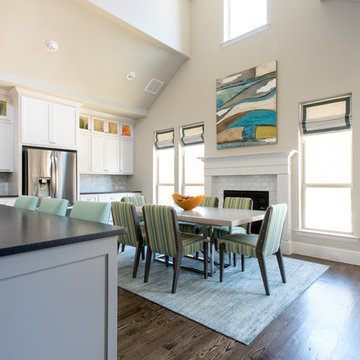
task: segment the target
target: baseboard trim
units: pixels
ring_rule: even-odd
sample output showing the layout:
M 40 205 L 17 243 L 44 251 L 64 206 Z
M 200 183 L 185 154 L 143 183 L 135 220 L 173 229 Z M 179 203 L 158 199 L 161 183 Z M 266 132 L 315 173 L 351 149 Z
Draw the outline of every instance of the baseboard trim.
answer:
M 321 246 L 305 243 L 294 241 L 292 241 L 291 246 L 292 253 L 300 255 L 315 257 L 328 260 L 345 263 L 356 265 L 360 266 L 360 252 L 358 251 L 349 250 L 337 248 Z

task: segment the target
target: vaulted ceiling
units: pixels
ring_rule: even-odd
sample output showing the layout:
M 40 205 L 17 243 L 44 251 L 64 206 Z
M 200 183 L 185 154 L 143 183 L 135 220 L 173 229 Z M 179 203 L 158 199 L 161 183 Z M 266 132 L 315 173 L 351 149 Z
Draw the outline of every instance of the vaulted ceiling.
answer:
M 188 57 L 151 37 L 100 9 L 86 5 L 83 1 L 65 0 L 0 0 L 1 16 L 0 28 L 1 32 L 0 43 L 1 52 L 0 61 L 0 86 L 21 86 L 76 100 L 84 106 L 136 118 L 145 116 L 157 96 L 143 91 L 153 77 L 167 83 Z M 47 51 L 44 44 L 49 39 L 57 41 L 60 49 L 53 53 Z M 136 73 L 136 78 L 130 82 L 125 76 L 132 71 Z

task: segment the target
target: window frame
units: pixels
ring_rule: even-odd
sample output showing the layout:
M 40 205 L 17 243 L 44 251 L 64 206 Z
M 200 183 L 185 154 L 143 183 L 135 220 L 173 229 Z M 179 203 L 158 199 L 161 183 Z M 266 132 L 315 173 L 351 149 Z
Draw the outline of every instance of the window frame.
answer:
M 224 47 L 232 44 L 245 38 L 247 38 L 257 34 L 266 30 L 270 27 L 269 6 L 269 0 L 266 0 L 266 24 L 263 25 L 247 32 L 239 35 L 235 37 L 230 38 L 230 32 L 231 27 L 230 14 L 231 11 L 230 6 L 230 0 L 223 0 L 223 38 L 221 43 L 222 47 Z
M 300 228 L 297 232 L 301 233 L 326 234 L 331 236 L 348 238 L 350 239 L 354 237 L 354 220 L 353 216 L 354 210 L 353 198 L 354 176 L 354 165 L 353 158 L 354 160 L 353 145 L 353 132 L 351 127 L 348 129 L 343 129 L 339 130 L 309 133 L 310 134 L 299 133 L 300 153 L 300 184 L 299 191 L 300 189 L 299 206 L 300 204 L 299 219 Z M 305 144 L 306 138 L 319 136 L 332 133 L 339 133 L 342 132 L 349 132 L 350 134 L 351 162 L 350 169 L 350 183 L 307 183 L 305 181 Z M 324 229 L 306 227 L 305 225 L 306 189 L 309 188 L 335 188 L 350 189 L 350 199 L 351 221 L 351 228 L 350 232 L 339 231 Z M 303 109 L 309 102 L 301 104 L 301 120 L 303 117 Z
M 175 168 L 176 167 L 175 160 L 175 149 L 172 147 L 166 147 L 168 148 L 158 149 L 155 148 L 156 168 L 155 188 L 156 190 L 155 199 L 155 203 L 159 205 L 159 190 L 161 186 L 173 186 L 174 188 L 174 192 L 176 191 L 176 187 Z M 160 168 L 159 164 L 160 158 L 159 153 L 162 151 L 167 151 L 169 150 L 172 149 L 174 153 L 173 160 L 174 158 L 174 182 L 172 183 L 160 183 L 160 174 L 159 172 Z M 170 200 L 169 203 L 171 202 Z

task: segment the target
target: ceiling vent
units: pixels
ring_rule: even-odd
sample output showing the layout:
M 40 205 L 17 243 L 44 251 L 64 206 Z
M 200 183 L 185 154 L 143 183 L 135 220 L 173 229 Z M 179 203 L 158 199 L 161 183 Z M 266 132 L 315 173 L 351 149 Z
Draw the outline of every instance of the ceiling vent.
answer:
M 164 83 L 165 82 L 154 78 L 152 78 L 144 90 L 144 91 L 155 95 L 158 94 L 159 90 L 160 90 Z

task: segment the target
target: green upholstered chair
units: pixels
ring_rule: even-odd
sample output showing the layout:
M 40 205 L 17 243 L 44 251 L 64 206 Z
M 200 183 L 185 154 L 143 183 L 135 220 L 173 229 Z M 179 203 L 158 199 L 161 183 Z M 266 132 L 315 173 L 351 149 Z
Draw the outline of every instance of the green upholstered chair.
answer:
M 37 206 L 39 198 L 35 196 L 20 195 L 16 200 L 14 206 L 15 207 L 21 209 L 31 210 L 35 210 Z
M 177 284 L 183 255 L 194 253 L 200 250 L 204 250 L 204 277 L 207 278 L 208 248 L 208 243 L 203 237 L 193 234 L 180 232 L 179 226 L 175 209 L 171 206 L 157 205 L 143 205 L 143 214 L 145 222 L 146 236 L 148 243 L 147 251 L 144 282 L 148 282 L 152 257 L 153 252 L 162 254 L 173 257 L 174 261 L 174 271 L 172 287 L 172 293 L 176 293 Z
M 70 218 L 74 218 L 84 220 L 107 224 L 109 223 L 111 205 L 110 203 L 85 201 L 76 201 L 74 204 L 70 214 Z
M 143 206 L 145 203 L 145 198 L 146 197 L 138 195 L 140 196 L 124 196 L 121 201 L 123 202 L 127 202 L 135 205 L 136 206 Z
M 207 227 L 206 226 L 202 226 L 198 224 L 187 222 L 179 221 L 180 230 L 181 232 L 185 232 L 197 234 L 204 232 Z M 205 198 L 199 206 L 204 207 L 218 207 L 219 199 L 215 196 L 206 196 Z
M 265 264 L 265 258 L 274 254 L 276 255 L 283 283 L 286 283 L 285 273 L 280 246 L 280 242 L 285 222 L 287 210 L 287 204 L 276 204 L 268 207 L 261 227 L 259 235 L 241 234 L 230 234 L 218 240 L 220 249 L 220 281 L 223 281 L 224 263 L 224 252 L 229 252 L 257 258 L 261 272 L 266 294 L 270 295 Z
M 135 205 L 131 203 L 127 202 L 112 202 L 111 205 L 112 216 L 114 224 L 118 226 L 123 226 L 127 228 L 127 233 L 118 236 L 118 244 L 129 245 L 135 247 L 136 251 L 133 268 L 133 278 L 136 278 L 139 262 L 140 254 L 145 252 L 144 247 L 146 244 L 146 236 L 144 227 L 141 228 L 139 224 L 139 220 L 135 209 Z
M 44 213 L 61 216 L 65 216 L 66 214 L 67 209 L 68 205 L 68 200 L 64 199 L 44 198 L 46 199 L 43 199 L 39 207 L 38 211 L 42 213 Z

